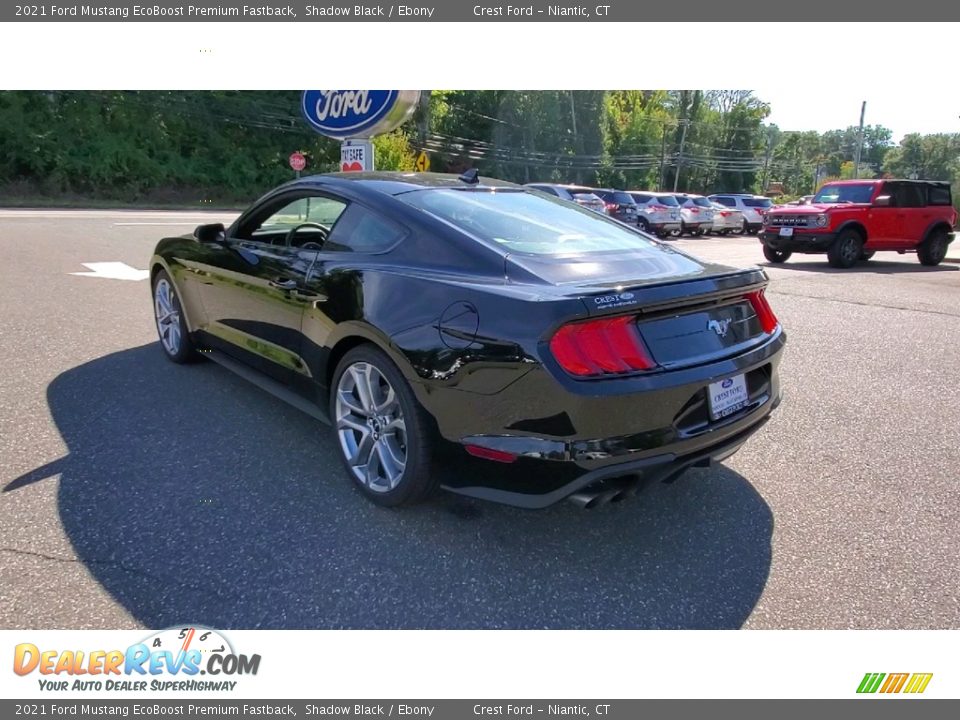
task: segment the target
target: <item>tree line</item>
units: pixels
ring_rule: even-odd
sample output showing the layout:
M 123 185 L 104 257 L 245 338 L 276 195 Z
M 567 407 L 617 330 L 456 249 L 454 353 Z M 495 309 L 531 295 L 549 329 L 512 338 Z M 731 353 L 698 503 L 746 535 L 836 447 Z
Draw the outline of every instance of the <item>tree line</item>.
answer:
M 414 118 L 402 128 L 375 140 L 378 169 L 412 170 L 419 151 L 428 152 L 432 170 L 457 172 L 475 166 L 484 174 L 519 182 L 550 181 L 630 188 L 703 192 L 780 192 L 789 197 L 815 192 L 817 185 L 831 178 L 895 176 L 960 181 L 960 134 L 908 135 L 896 146 L 890 130 L 880 125 L 865 126 L 861 142 L 856 125 L 826 132 L 785 131 L 766 121 L 771 108 L 751 91 L 452 91 L 426 91 Z M 0 92 L 0 198 L 87 198 L 113 201 L 242 202 L 293 176 L 286 160 L 294 149 L 308 155 L 308 172 L 328 172 L 337 169 L 340 143 L 314 134 L 299 115 L 299 91 L 116 91 L 50 92 Z M 853 167 L 859 143 L 860 167 Z

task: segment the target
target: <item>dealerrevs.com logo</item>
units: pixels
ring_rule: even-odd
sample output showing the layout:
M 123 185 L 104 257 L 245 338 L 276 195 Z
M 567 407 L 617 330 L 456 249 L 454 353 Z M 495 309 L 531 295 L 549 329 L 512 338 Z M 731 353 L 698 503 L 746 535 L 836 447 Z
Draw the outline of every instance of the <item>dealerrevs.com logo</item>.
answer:
M 257 675 L 262 657 L 258 654 L 239 654 L 222 634 L 212 629 L 200 627 L 178 627 L 159 632 L 122 650 L 105 650 L 47 649 L 28 642 L 15 645 L 13 671 L 20 676 L 38 675 L 39 688 L 44 691 L 118 691 L 122 692 L 163 691 L 233 691 L 238 683 L 237 676 Z

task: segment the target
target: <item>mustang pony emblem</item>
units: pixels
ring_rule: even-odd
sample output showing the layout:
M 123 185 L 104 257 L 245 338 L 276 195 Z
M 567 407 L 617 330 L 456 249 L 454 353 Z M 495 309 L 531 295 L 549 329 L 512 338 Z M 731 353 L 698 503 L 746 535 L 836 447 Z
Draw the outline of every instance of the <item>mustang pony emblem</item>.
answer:
M 730 318 L 718 321 L 714 319 L 709 321 L 707 327 L 708 329 L 712 329 L 721 337 L 726 337 L 731 320 Z

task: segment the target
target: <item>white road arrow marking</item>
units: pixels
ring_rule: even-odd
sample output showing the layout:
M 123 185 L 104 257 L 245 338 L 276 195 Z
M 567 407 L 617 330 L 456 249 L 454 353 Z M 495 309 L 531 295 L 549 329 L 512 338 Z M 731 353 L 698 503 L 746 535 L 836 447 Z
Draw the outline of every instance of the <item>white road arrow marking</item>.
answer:
M 135 281 L 146 280 L 149 276 L 149 271 L 136 269 L 122 262 L 101 262 L 97 263 L 80 263 L 91 270 L 91 272 L 78 272 L 70 273 L 71 275 Z

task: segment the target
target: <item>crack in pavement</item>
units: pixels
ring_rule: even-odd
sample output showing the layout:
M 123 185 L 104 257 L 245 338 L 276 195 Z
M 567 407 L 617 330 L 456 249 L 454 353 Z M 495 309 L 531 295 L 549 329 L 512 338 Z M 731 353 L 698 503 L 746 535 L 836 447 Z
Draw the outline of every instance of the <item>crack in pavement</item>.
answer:
M 772 295 L 782 295 L 810 299 L 814 299 L 866 307 L 871 307 L 897 310 L 950 317 L 960 317 L 960 313 L 953 313 L 944 311 L 924 309 L 890 305 L 837 298 L 793 292 L 788 292 L 768 288 L 767 292 Z
M 7 553 L 22 556 L 33 557 L 49 561 L 68 564 L 72 563 L 113 567 L 129 574 L 136 575 L 155 582 L 177 585 L 184 588 L 217 595 L 226 599 L 232 595 L 224 595 L 219 591 L 200 584 L 184 582 L 178 579 L 169 578 L 137 568 L 128 566 L 118 560 L 87 559 L 62 557 L 34 551 L 5 547 L 0 547 L 0 553 Z

